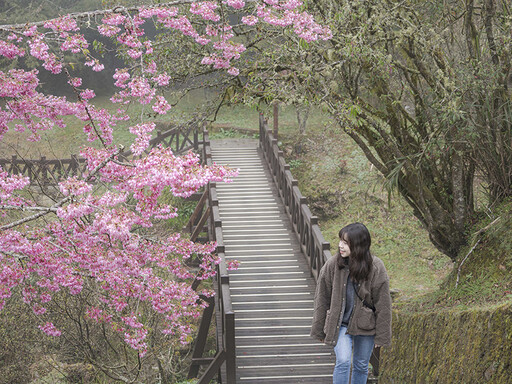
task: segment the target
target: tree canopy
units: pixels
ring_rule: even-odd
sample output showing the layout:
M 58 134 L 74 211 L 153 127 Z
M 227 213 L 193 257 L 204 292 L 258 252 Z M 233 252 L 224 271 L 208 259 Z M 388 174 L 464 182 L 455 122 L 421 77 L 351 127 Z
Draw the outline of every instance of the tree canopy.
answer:
M 361 148 L 369 160 L 386 178 L 386 184 L 390 191 L 397 190 L 412 207 L 416 215 L 424 224 L 434 245 L 454 260 L 467 238 L 467 230 L 478 212 L 489 209 L 512 194 L 511 87 L 512 17 L 509 2 L 496 0 L 436 1 L 321 1 L 307 2 L 307 9 L 331 28 L 334 37 L 321 44 L 309 44 L 293 35 L 257 31 L 250 45 L 259 59 L 247 66 L 237 94 L 240 99 L 250 102 L 257 100 L 283 100 L 289 103 L 313 103 L 324 106 L 336 120 L 339 129 L 344 130 Z M 482 190 L 488 202 L 482 203 Z M 474 208 L 478 198 L 480 208 Z
M 200 297 L 214 294 L 205 287 L 196 293 L 191 282 L 211 277 L 219 260 L 214 253 L 215 245 L 194 243 L 173 233 L 162 240 L 150 232 L 155 221 L 176 217 L 176 208 L 161 199 L 167 189 L 175 196 L 188 197 L 210 181 L 227 181 L 237 172 L 220 166 L 201 166 L 197 155 L 176 156 L 168 147 L 149 148 L 149 141 L 155 128 L 152 116 L 167 113 L 171 107 L 161 91 L 170 85 L 173 68 L 164 66 L 157 56 L 165 50 L 145 30 L 151 25 L 167 36 L 182 36 L 200 57 L 201 66 L 223 71 L 228 78 L 239 74 L 238 64 L 246 47 L 236 40 L 227 16 L 230 11 L 245 8 L 245 1 L 203 2 L 179 0 L 152 6 L 125 7 L 76 13 L 49 20 L 0 26 L 0 55 L 4 64 L 0 73 L 0 139 L 7 134 L 27 134 L 29 142 L 38 143 L 42 131 L 65 128 L 69 117 L 77 118 L 81 125 L 85 144 L 80 154 L 86 161 L 86 172 L 59 182 L 57 195 L 47 195 L 41 198 L 29 192 L 29 178 L 0 171 L 0 311 L 12 299 L 19 298 L 30 307 L 39 320 L 39 329 L 50 336 L 62 335 L 57 317 L 49 310 L 57 297 L 64 296 L 76 305 L 64 304 L 59 308 L 78 323 L 79 335 L 66 335 L 81 342 L 88 359 L 114 379 L 134 382 L 140 370 L 141 360 L 155 358 L 162 336 L 172 343 L 190 342 L 190 320 L 198 316 L 205 303 Z M 330 31 L 300 9 L 302 4 L 296 0 L 255 2 L 241 20 L 245 26 L 260 23 L 293 30 L 300 38 L 311 42 L 330 38 Z M 113 77 L 117 92 L 110 99 L 115 106 L 113 110 L 95 106 L 95 90 L 86 87 L 81 76 L 74 71 L 77 61 L 94 73 L 105 69 L 98 45 L 86 39 L 83 30 L 88 28 L 95 29 L 99 34 L 115 41 L 117 53 L 123 58 L 125 65 L 115 68 Z M 137 353 L 124 364 L 111 364 L 105 356 L 120 353 L 107 340 L 104 353 L 89 342 L 89 327 L 96 327 L 98 335 L 116 334 Z M 65 76 L 74 98 L 47 94 L 41 86 L 40 75 L 42 71 Z M 113 130 L 120 121 L 129 121 L 133 139 L 130 146 L 131 158 L 122 155 L 125 148 L 114 140 Z M 141 105 L 142 111 L 138 117 L 129 115 L 128 106 L 133 103 Z M 192 271 L 187 262 L 193 255 L 200 258 L 199 268 Z M 31 69 L 22 64 L 29 59 L 37 62 Z M 77 307 L 76 317 L 72 316 L 70 307 Z

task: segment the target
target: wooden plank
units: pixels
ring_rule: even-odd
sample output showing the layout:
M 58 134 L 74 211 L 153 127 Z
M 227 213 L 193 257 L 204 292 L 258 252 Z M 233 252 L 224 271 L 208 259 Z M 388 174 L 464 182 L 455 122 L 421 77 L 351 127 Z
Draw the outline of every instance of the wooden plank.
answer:
M 211 210 L 211 206 L 206 209 L 206 211 L 201 218 L 198 224 L 195 228 L 190 238 L 191 241 L 195 241 L 200 233 L 203 231 L 203 227 L 207 220 L 209 216 Z
M 188 222 L 186 226 L 187 231 L 191 231 L 194 225 L 197 224 L 197 220 L 199 216 L 202 211 L 206 201 L 208 197 L 208 188 L 205 188 L 205 190 L 202 195 Z

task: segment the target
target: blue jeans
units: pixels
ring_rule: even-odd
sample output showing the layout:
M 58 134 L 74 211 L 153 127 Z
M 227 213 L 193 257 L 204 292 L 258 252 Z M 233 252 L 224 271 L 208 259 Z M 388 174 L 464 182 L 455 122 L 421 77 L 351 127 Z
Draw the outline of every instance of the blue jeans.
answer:
M 337 343 L 334 349 L 336 356 L 336 362 L 333 374 L 333 384 L 366 384 L 368 375 L 368 370 L 369 362 L 374 346 L 374 336 L 353 336 L 346 334 L 347 328 L 341 325 Z M 352 364 L 352 376 L 350 374 Z

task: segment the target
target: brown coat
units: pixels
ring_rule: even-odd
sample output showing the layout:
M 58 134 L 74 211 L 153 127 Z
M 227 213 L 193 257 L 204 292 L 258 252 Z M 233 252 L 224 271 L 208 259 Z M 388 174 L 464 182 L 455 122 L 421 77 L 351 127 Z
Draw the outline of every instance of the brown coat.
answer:
M 365 281 L 358 285 L 358 295 L 376 308 L 375 312 L 363 305 L 361 300 L 356 296 L 354 309 L 347 328 L 347 333 L 351 335 L 375 335 L 375 345 L 389 346 L 391 342 L 391 299 L 389 289 L 389 278 L 383 263 L 378 257 L 373 257 L 373 264 L 369 278 Z M 348 279 L 348 266 L 339 267 L 335 256 L 329 259 L 322 268 L 318 278 L 315 296 L 313 322 L 311 332 L 311 336 L 330 345 L 335 345 L 337 341 L 342 312 L 345 306 L 346 286 Z

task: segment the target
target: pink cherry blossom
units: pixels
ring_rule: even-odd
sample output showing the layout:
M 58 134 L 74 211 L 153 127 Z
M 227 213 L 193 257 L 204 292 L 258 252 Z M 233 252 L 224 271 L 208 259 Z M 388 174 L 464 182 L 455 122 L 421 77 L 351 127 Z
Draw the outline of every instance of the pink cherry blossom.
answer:
M 155 123 L 147 123 L 145 124 L 140 124 L 133 127 L 129 129 L 131 133 L 136 135 L 137 137 L 135 141 L 131 146 L 132 153 L 137 156 L 141 154 L 148 148 L 151 137 L 150 133 L 155 129 Z
M 126 17 L 125 16 L 118 13 L 113 13 L 107 15 L 103 17 L 102 21 L 104 24 L 111 25 L 119 25 L 124 23 L 126 19 Z
M 90 192 L 92 189 L 92 185 L 87 183 L 83 180 L 80 180 L 75 176 L 69 178 L 64 181 L 59 183 L 59 188 L 61 192 L 64 196 L 69 196 L 70 194 L 75 195 L 81 195 Z
M 237 76 L 239 73 L 239 69 L 234 67 L 230 67 L 232 68 L 228 69 L 228 73 L 233 76 Z
M 121 69 L 117 68 L 115 73 L 112 77 L 116 80 L 115 84 L 116 86 L 121 88 L 125 88 L 128 86 L 125 84 L 127 80 L 129 80 L 131 75 L 127 69 Z
M 76 20 L 69 15 L 67 15 L 56 19 L 50 20 L 45 23 L 44 22 L 44 27 L 47 28 L 51 29 L 55 31 L 78 31 L 79 29 Z
M 216 244 L 196 244 L 174 233 L 163 240 L 147 237 L 156 220 L 168 220 L 177 216 L 177 209 L 161 198 L 166 190 L 178 197 L 189 197 L 210 182 L 230 181 L 238 171 L 216 165 L 202 166 L 198 155 L 190 153 L 178 157 L 170 148 L 148 146 L 156 125 L 141 114 L 140 119 L 128 124 L 133 140 L 128 144 L 133 156 L 126 158 L 125 148 L 114 142 L 114 130 L 119 121 L 131 121 L 127 111 L 127 103 L 136 102 L 160 114 L 168 113 L 170 106 L 158 88 L 168 86 L 172 76 L 157 65 L 153 56 L 156 46 L 145 34 L 145 21 L 151 18 L 162 28 L 189 38 L 205 53 L 201 63 L 225 71 L 233 77 L 239 74 L 237 63 L 245 52 L 245 46 L 236 41 L 234 29 L 223 20 L 220 14 L 243 8 L 245 0 L 194 1 L 188 9 L 160 5 L 143 7 L 136 11 L 123 10 L 105 15 L 97 27 L 100 34 L 112 38 L 127 60 L 126 68 L 117 68 L 113 76 L 118 92 L 110 98 L 119 105 L 116 112 L 93 105 L 94 89 L 82 89 L 82 78 L 73 77 L 69 56 L 85 65 L 87 70 L 102 71 L 105 63 L 88 50 L 89 43 L 80 32 L 80 18 L 65 16 L 40 24 L 29 25 L 5 33 L 6 37 L 0 40 L 0 55 L 8 62 L 29 53 L 47 72 L 68 74 L 68 83 L 78 95 L 73 100 L 42 93 L 39 89 L 39 71 L 16 68 L 0 70 L 0 136 L 12 130 L 12 134 L 26 132 L 29 140 L 37 140 L 43 130 L 65 128 L 66 119 L 72 117 L 82 124 L 84 138 L 98 145 L 84 147 L 80 153 L 85 163 L 78 173 L 58 182 L 60 194 L 54 202 L 40 207 L 24 190 L 30 184 L 27 177 L 9 174 L 0 167 L 0 215 L 7 217 L 7 213 L 15 209 L 22 219 L 2 225 L 0 232 L 0 311 L 15 291 L 21 292 L 21 299 L 41 320 L 40 329 L 49 336 L 59 336 L 62 332 L 48 320 L 50 306 L 45 306 L 57 291 L 76 296 L 87 288 L 86 281 L 98 287 L 87 292 L 91 303 L 85 310 L 88 318 L 111 328 L 142 356 L 148 351 L 147 341 L 151 331 L 133 303 L 140 303 L 164 318 L 163 333 L 176 336 L 176 340 L 186 343 L 192 330 L 189 319 L 198 317 L 206 304 L 199 295 L 212 296 L 212 291 L 195 292 L 190 286 L 193 279 L 204 280 L 213 277 L 221 260 L 215 253 Z M 245 25 L 266 24 L 289 29 L 307 41 L 330 38 L 331 31 L 300 10 L 300 0 L 266 0 L 257 2 L 254 14 L 245 16 L 242 21 Z M 194 255 L 200 264 L 193 271 L 185 262 Z M 23 225 L 44 215 L 52 216 L 33 225 Z M 228 268 L 237 268 L 237 262 L 230 262 Z
M 59 336 L 61 335 L 61 331 L 56 328 L 51 322 L 47 322 L 44 326 L 38 326 L 38 328 L 42 330 L 45 333 L 50 336 Z
M 243 0 L 225 0 L 224 3 L 225 3 L 229 6 L 233 7 L 235 9 L 240 9 L 244 7 L 245 5 L 245 1 Z
M 73 53 L 77 53 L 84 49 L 87 49 L 89 45 L 85 39 L 86 38 L 82 35 L 69 35 L 71 36 L 67 36 L 66 40 L 61 44 L 61 50 L 64 52 L 69 50 Z
M 201 15 L 204 20 L 219 21 L 221 16 L 214 11 L 218 8 L 217 3 L 212 1 L 203 1 L 201 2 L 195 2 L 191 4 L 190 11 L 193 14 Z
M 9 59 L 15 59 L 13 58 L 24 56 L 24 50 L 19 48 L 14 44 L 6 42 L 7 41 L 0 40 L 0 55 L 1 55 Z
M 86 89 L 80 93 L 81 98 L 85 100 L 88 100 L 94 98 L 96 96 L 94 91 L 90 89 Z
M 98 32 L 102 35 L 109 37 L 112 37 L 118 34 L 121 30 L 120 28 L 114 25 L 105 25 L 107 24 L 98 26 Z
M 80 87 L 82 84 L 82 79 L 77 77 L 69 79 L 68 83 L 74 87 Z
M 169 109 L 170 111 L 171 107 L 163 96 L 156 96 L 156 101 L 152 108 L 154 111 L 160 114 L 166 114 Z
M 153 77 L 153 80 L 157 85 L 162 87 L 165 86 L 169 85 L 170 78 L 171 78 L 168 74 L 164 73 L 162 73 L 157 76 Z
M 242 23 L 246 24 L 251 26 L 256 24 L 258 22 L 258 18 L 256 16 L 248 15 L 250 16 L 246 16 L 242 17 Z

